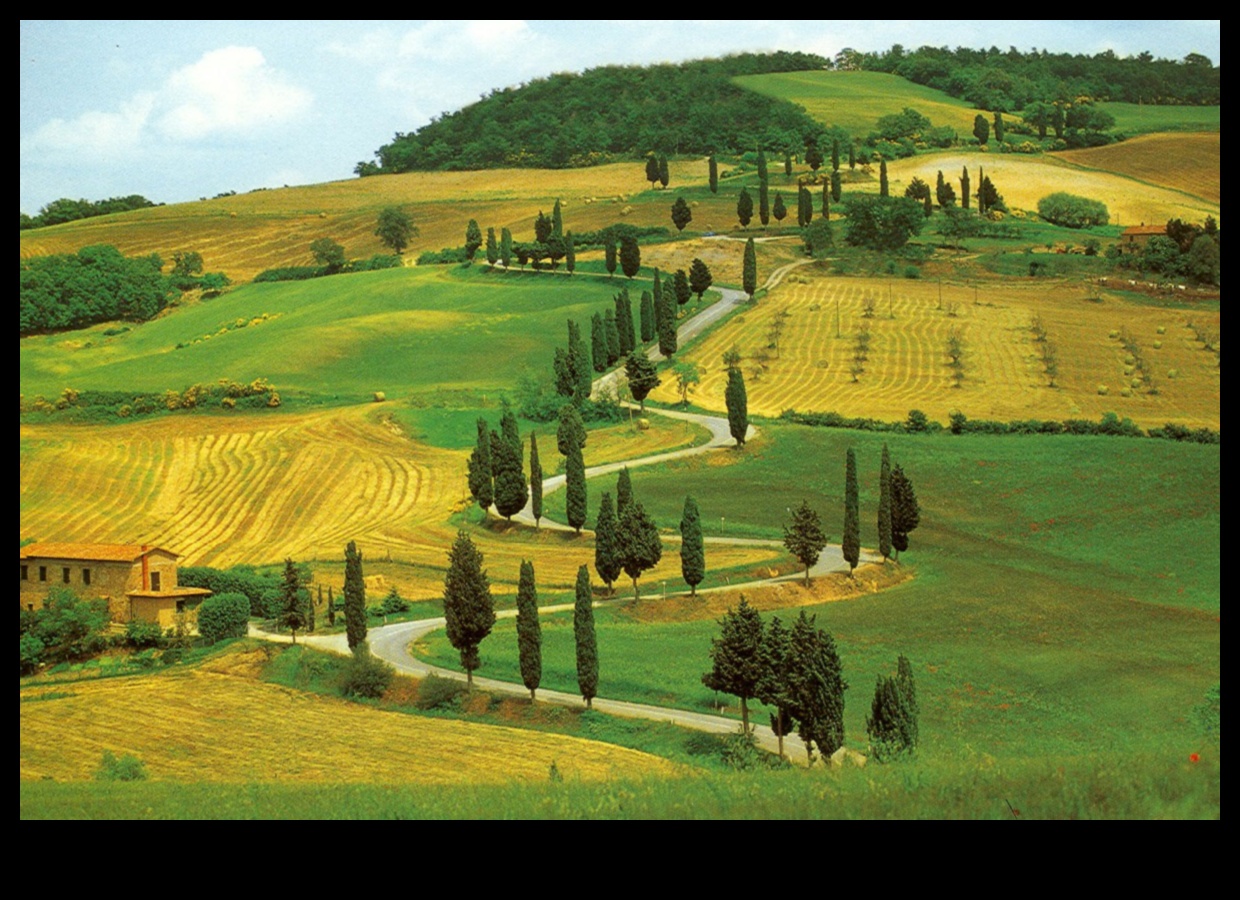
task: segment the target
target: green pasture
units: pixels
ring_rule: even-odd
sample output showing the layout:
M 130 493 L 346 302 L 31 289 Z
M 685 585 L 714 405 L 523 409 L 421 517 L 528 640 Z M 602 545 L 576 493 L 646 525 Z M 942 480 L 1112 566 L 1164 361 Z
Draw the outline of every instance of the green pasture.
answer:
M 591 314 L 607 310 L 621 282 L 547 274 L 487 272 L 476 268 L 438 267 L 340 275 L 301 282 L 249 284 L 109 337 L 102 334 L 110 325 L 24 339 L 20 343 L 21 391 L 27 396 L 57 396 L 63 388 L 128 391 L 180 390 L 196 382 L 212 383 L 222 378 L 245 382 L 264 376 L 283 391 L 300 391 L 353 403 L 381 390 L 391 399 L 434 390 L 473 391 L 484 404 L 512 388 L 516 375 L 526 368 L 549 378 L 554 347 L 567 345 L 566 319 L 577 319 L 588 343 Z
M 778 536 L 788 508 L 807 498 L 836 542 L 842 527 L 844 453 L 849 445 L 856 449 L 861 480 L 862 543 L 875 544 L 878 460 L 883 440 L 915 484 L 923 519 L 903 560 L 916 578 L 892 590 L 811 609 L 837 639 L 847 680 L 846 732 L 848 745 L 865 747 L 865 721 L 876 675 L 893 671 L 898 653 L 913 660 L 921 702 L 923 753 L 932 759 L 973 751 L 1006 758 L 1054 754 L 1130 753 L 1156 747 L 1196 752 L 1201 739 L 1190 713 L 1220 676 L 1219 575 L 1220 513 L 1218 448 L 1108 437 L 1017 437 L 884 435 L 767 424 L 763 440 L 750 444 L 733 465 L 708 465 L 697 459 L 633 471 L 634 493 L 665 527 L 678 521 L 685 490 L 697 498 L 708 533 L 718 533 L 722 514 L 726 533 Z M 622 606 L 598 611 L 599 695 L 704 710 L 716 700 L 700 683 L 717 625 L 712 621 L 638 625 Z M 575 691 L 571 616 L 544 617 L 543 686 Z M 481 646 L 482 675 L 517 680 L 515 630 L 502 622 Z M 429 660 L 457 668 L 456 654 L 439 633 L 423 644 Z
M 1099 108 L 1115 118 L 1115 131 L 1131 136 L 1144 133 L 1174 131 L 1185 132 L 1219 131 L 1221 127 L 1221 106 L 1152 105 L 1115 102 L 1098 103 Z

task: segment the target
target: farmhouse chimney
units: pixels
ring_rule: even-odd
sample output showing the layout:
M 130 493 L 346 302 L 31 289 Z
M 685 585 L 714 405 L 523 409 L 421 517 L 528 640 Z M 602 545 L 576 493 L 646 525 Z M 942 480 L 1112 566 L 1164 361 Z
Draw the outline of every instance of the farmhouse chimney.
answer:
M 149 590 L 149 579 L 148 544 L 141 545 L 142 590 L 145 591 Z

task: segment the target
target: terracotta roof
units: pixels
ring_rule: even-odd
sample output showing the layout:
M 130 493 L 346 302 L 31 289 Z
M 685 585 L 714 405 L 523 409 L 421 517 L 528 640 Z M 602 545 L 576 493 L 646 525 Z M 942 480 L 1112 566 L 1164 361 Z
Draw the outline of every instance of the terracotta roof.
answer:
M 1121 235 L 1166 235 L 1166 225 L 1139 225 L 1137 226 L 1130 226 L 1123 231 Z
M 179 587 L 171 589 L 157 591 L 149 590 L 138 590 L 125 592 L 127 597 L 154 598 L 165 598 L 196 597 L 209 595 L 213 592 L 209 589 L 194 587 Z
M 144 550 L 142 545 L 130 544 L 55 543 L 50 542 L 42 542 L 28 545 L 19 549 L 19 559 L 42 558 L 105 561 L 132 562 L 140 558 L 143 554 L 158 550 L 176 556 L 164 548 L 148 546 Z

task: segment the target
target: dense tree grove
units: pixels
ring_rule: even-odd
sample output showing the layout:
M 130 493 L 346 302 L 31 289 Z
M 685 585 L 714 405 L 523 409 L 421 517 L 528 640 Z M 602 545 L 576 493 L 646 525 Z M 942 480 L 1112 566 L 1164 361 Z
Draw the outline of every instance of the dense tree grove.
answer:
M 60 254 L 20 260 L 19 311 L 19 333 L 24 335 L 36 332 L 82 327 L 93 323 L 117 319 L 145 321 L 158 314 L 177 293 L 169 279 L 161 273 L 162 262 L 157 255 L 127 259 L 111 244 L 84 247 L 75 254 Z
M 879 197 L 872 194 L 852 193 L 843 204 L 847 215 L 845 235 L 845 241 L 849 244 L 881 251 L 896 250 L 905 245 L 911 236 L 919 234 L 925 220 L 922 204 L 908 197 Z
M 519 86 L 493 91 L 480 101 L 437 118 L 411 134 L 400 133 L 375 153 L 380 165 L 358 166 L 359 174 L 384 174 L 414 170 L 471 169 L 510 167 L 562 168 L 594 165 L 616 159 L 638 159 L 650 152 L 687 154 L 740 153 L 752 146 L 756 124 L 782 144 L 795 145 L 820 128 L 800 107 L 743 89 L 731 82 L 732 76 L 823 68 L 829 61 L 813 54 L 779 52 L 770 54 L 741 54 L 720 59 L 648 66 L 602 66 L 580 74 L 560 73 Z M 693 115 L 650 115 L 651 110 L 693 110 Z
M 74 200 L 67 198 L 60 198 L 49 203 L 40 209 L 39 213 L 32 217 L 23 213 L 19 214 L 19 230 L 49 226 L 80 219 L 105 215 L 152 207 L 159 205 L 140 195 L 130 195 L 97 201 L 82 199 Z

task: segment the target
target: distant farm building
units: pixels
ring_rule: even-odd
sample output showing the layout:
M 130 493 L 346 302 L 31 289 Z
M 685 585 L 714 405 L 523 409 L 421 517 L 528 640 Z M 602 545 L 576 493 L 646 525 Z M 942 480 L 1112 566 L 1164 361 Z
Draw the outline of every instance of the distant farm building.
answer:
M 1153 236 L 1166 236 L 1166 225 L 1147 225 L 1143 224 L 1124 229 L 1120 236 L 1121 248 L 1124 252 L 1137 252 L 1143 249 Z
M 64 543 L 43 542 L 21 547 L 19 551 L 20 574 L 19 603 L 21 608 L 31 610 L 42 607 L 50 589 L 56 586 L 67 586 L 85 599 L 103 598 L 107 600 L 112 621 L 125 623 L 135 619 L 158 623 L 163 628 L 172 627 L 176 613 L 194 612 L 210 591 L 203 588 L 177 586 L 177 554 L 166 549 L 147 545 Z

